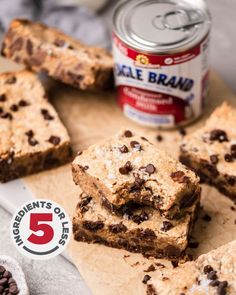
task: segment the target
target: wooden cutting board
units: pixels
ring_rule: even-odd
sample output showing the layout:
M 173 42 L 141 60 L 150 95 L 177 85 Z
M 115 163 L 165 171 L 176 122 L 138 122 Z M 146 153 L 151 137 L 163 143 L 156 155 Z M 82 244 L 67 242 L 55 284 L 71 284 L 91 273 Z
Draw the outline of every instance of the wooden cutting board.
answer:
M 51 82 L 47 84 L 52 102 L 70 133 L 74 150 L 82 150 L 102 139 L 114 134 L 123 127 L 137 131 L 147 137 L 159 147 L 165 150 L 177 159 L 178 149 L 181 136 L 178 131 L 161 131 L 140 126 L 125 118 L 117 106 L 115 93 L 99 92 L 101 93 L 82 92 L 58 83 Z M 127 295 L 146 294 L 146 286 L 141 282 L 145 274 L 144 270 L 154 261 L 145 258 L 139 254 L 132 254 L 126 251 L 114 249 L 99 245 L 92 245 L 76 242 L 72 239 L 68 248 L 69 254 L 94 295 Z M 202 201 L 203 208 L 192 235 L 199 243 L 198 249 L 191 250 L 195 256 L 205 253 L 236 238 L 236 211 L 232 210 L 233 203 L 214 189 L 203 184 Z M 73 184 L 70 164 L 56 169 L 31 176 L 24 179 L 26 185 L 33 193 L 36 198 L 49 198 L 59 203 L 65 208 L 72 218 L 80 191 L 78 187 Z M 207 110 L 202 118 L 187 128 L 188 133 L 201 126 L 215 107 L 219 105 L 224 99 L 236 106 L 236 98 L 231 91 L 216 74 L 212 72 L 210 94 Z M 13 64 L 0 60 L 0 71 L 16 68 Z M 202 218 L 206 212 L 213 218 L 210 222 L 206 222 Z M 156 142 L 156 134 L 162 134 L 163 142 Z

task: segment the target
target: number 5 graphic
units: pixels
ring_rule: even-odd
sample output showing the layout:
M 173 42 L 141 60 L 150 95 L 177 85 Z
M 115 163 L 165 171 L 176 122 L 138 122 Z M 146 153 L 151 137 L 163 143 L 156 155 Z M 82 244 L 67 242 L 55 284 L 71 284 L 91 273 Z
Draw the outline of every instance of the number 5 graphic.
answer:
M 53 218 L 53 214 L 51 213 L 31 213 L 30 216 L 30 224 L 29 226 L 31 230 L 35 232 L 35 233 L 39 231 L 43 231 L 43 235 L 40 235 L 40 236 L 33 233 L 29 236 L 28 241 L 34 244 L 36 244 L 40 245 L 49 243 L 53 238 L 54 236 L 54 231 L 52 227 L 49 224 L 43 223 L 40 222 L 52 222 Z

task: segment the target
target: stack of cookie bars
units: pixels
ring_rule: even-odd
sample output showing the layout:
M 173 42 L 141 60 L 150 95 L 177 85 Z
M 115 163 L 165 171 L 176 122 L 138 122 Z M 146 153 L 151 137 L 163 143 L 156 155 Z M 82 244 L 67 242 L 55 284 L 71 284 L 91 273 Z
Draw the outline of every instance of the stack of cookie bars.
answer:
M 184 252 L 188 244 L 188 238 L 195 219 L 200 197 L 199 179 L 194 173 L 179 162 L 173 159 L 164 152 L 158 149 L 144 137 L 140 136 L 129 130 L 122 130 L 116 135 L 100 144 L 94 145 L 79 153 L 73 162 L 72 166 L 74 183 L 79 184 L 83 191 L 77 207 L 77 213 L 73 220 L 74 231 L 76 240 L 92 243 L 100 243 L 111 247 L 122 248 L 134 252 L 139 252 L 149 256 L 160 257 L 180 257 Z

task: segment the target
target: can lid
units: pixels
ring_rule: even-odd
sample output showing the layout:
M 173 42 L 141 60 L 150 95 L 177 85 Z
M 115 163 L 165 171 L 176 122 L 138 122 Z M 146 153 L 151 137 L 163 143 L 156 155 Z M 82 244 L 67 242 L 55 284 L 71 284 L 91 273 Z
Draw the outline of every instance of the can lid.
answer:
M 121 40 L 131 47 L 136 48 L 149 53 L 154 53 L 157 51 L 161 54 L 169 53 L 177 51 L 182 48 L 184 50 L 190 48 L 202 40 L 208 32 L 210 28 L 210 17 L 208 12 L 204 5 L 199 5 L 197 6 L 193 3 L 198 1 L 184 0 L 130 0 L 128 1 L 124 1 L 118 4 L 115 10 L 113 20 L 115 32 Z

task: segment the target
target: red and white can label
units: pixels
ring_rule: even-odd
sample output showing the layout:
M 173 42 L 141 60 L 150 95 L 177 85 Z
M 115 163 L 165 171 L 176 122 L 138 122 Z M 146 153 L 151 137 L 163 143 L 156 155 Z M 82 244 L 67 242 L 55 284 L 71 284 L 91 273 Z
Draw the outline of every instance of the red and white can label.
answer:
M 201 115 L 203 108 L 206 95 L 208 91 L 209 61 L 208 63 L 209 41 L 208 36 L 200 43 L 193 48 L 183 52 L 169 55 L 145 54 L 130 48 L 126 45 L 114 34 L 113 37 L 113 53 L 115 61 L 115 66 L 114 70 L 116 83 L 118 90 L 118 101 L 125 115 L 136 122 L 149 126 L 162 126 L 171 127 L 191 121 Z
M 60 254 L 65 248 L 70 240 L 71 232 L 71 222 L 68 215 L 60 205 L 50 200 L 37 199 L 29 201 L 20 207 L 14 215 L 12 221 L 10 229 L 13 242 L 18 251 L 29 258 L 39 260 L 44 260 L 52 258 Z

